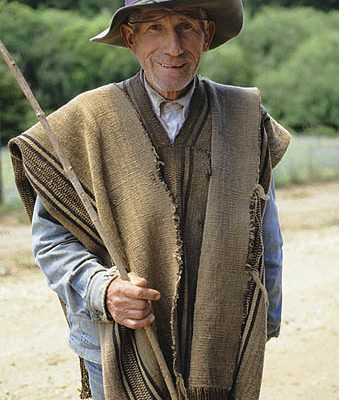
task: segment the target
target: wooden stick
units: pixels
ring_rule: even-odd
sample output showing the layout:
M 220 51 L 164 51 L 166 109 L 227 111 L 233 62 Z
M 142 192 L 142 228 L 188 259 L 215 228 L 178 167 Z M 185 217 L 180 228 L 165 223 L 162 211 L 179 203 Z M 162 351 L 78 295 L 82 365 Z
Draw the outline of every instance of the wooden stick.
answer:
M 91 219 L 103 242 L 110 256 L 118 270 L 121 278 L 125 280 L 129 280 L 128 273 L 126 268 L 121 258 L 115 249 L 112 241 L 101 223 L 97 214 L 90 201 L 89 197 L 83 188 L 69 161 L 64 151 L 60 142 L 54 133 L 44 113 L 21 72 L 14 60 L 0 39 L 0 51 L 11 72 L 12 72 L 43 127 L 48 137 L 51 142 L 68 178 L 74 187 Z M 153 350 L 172 400 L 178 400 L 176 389 L 170 373 L 156 337 L 151 327 L 144 327 L 145 331 Z

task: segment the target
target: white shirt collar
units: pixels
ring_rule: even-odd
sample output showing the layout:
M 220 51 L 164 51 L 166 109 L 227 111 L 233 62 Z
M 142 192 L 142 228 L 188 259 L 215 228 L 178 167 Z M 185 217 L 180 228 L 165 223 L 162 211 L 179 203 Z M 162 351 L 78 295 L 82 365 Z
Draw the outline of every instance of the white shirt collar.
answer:
M 189 107 L 190 102 L 196 86 L 196 81 L 194 77 L 190 84 L 190 88 L 186 94 L 176 100 L 170 101 L 166 99 L 153 89 L 149 84 L 145 78 L 143 71 L 141 73 L 141 79 L 145 87 L 147 93 L 150 99 L 153 111 L 154 111 L 158 118 L 161 118 L 162 110 L 161 104 L 165 103 L 165 105 L 172 105 L 172 103 L 174 108 L 176 103 L 183 107 L 184 113 L 185 118 L 187 118 Z

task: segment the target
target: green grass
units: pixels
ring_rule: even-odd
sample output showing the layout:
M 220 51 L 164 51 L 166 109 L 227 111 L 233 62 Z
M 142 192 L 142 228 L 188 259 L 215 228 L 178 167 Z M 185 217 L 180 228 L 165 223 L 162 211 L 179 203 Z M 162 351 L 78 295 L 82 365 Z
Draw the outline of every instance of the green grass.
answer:
M 3 188 L 4 202 L 0 204 L 0 216 L 1 224 L 11 224 L 15 225 L 28 223 L 28 219 L 25 212 L 22 204 L 19 197 L 14 181 L 14 177 L 10 160 L 9 153 L 6 147 L 1 149 L 1 165 Z
M 320 137 L 308 136 L 304 137 L 300 136 L 294 136 L 292 140 L 291 144 L 284 158 L 275 171 L 275 180 L 277 187 L 288 186 L 294 184 L 303 184 L 328 181 L 339 179 L 339 138 Z
M 291 144 L 284 158 L 275 170 L 274 174 L 277 187 L 285 187 L 294 184 L 304 184 L 339 179 L 339 138 L 335 138 L 308 136 L 304 137 L 300 136 L 295 136 L 292 140 Z M 0 205 L 0 214 L 15 212 L 22 210 L 22 207 L 18 193 L 16 189 L 9 154 L 7 149 L 3 147 L 1 156 L 2 164 L 2 173 L 4 184 L 4 203 Z
M 3 184 L 4 204 L 13 206 L 17 207 L 20 202 L 19 195 L 16 188 L 14 181 L 14 177 L 8 149 L 5 148 L 0 149 L 1 153 L 1 168 L 2 174 Z
M 0 204 L 0 226 L 14 226 L 26 224 L 29 224 L 29 219 L 27 215 L 21 202 L 17 201 L 13 203 L 8 203 Z
M 0 203 L 0 215 L 2 214 L 14 212 L 20 211 L 23 207 L 23 206 L 19 199 L 18 200 L 10 203 L 6 202 L 2 203 Z

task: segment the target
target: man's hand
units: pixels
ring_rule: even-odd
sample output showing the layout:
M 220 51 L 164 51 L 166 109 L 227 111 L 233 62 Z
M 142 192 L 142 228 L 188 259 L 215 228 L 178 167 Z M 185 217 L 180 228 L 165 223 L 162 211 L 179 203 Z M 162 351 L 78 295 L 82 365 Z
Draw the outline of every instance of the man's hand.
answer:
M 151 301 L 156 301 L 160 299 L 160 293 L 156 290 L 147 288 L 147 280 L 134 273 L 128 273 L 129 277 L 132 281 L 125 281 L 120 278 L 113 280 L 109 286 L 106 293 L 106 306 L 113 319 L 120 324 L 132 329 L 143 328 L 150 325 L 154 322 L 155 317 L 152 311 Z

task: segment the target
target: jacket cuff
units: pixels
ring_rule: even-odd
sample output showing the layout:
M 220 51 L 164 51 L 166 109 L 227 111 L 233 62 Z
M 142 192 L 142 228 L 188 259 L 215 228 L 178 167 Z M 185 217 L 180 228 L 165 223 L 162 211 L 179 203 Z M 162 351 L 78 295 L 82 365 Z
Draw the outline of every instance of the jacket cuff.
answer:
M 106 308 L 106 301 L 105 303 L 107 289 L 111 282 L 119 276 L 118 269 L 114 266 L 104 271 L 100 271 L 95 274 L 92 278 L 88 289 L 87 304 L 90 314 L 91 319 L 105 322 L 112 321 L 112 319 Z
M 280 324 L 268 324 L 267 329 L 267 341 L 268 341 L 272 338 L 278 338 L 280 334 Z

